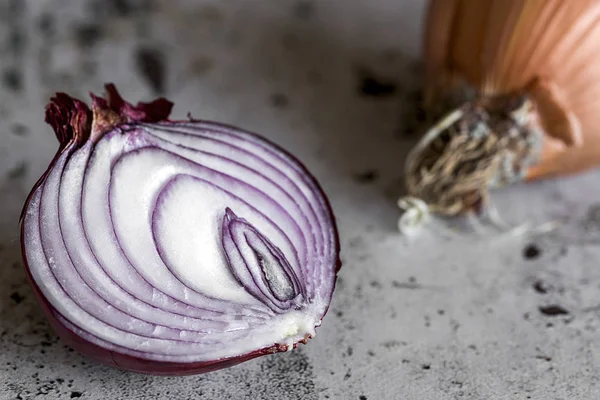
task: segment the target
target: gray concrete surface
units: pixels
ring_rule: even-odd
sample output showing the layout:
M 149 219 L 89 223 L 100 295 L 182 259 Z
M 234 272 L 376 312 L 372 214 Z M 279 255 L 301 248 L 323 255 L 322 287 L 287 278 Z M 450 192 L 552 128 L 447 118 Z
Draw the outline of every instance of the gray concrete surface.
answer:
M 401 130 L 402 116 L 409 114 L 418 78 L 418 46 L 423 3 L 418 0 L 155 0 L 0 0 L 0 337 L 0 399 L 337 399 L 362 400 L 397 399 L 532 399 L 547 400 L 598 399 L 600 362 L 600 202 L 600 172 L 508 189 L 496 195 L 503 212 L 511 221 L 561 219 L 564 226 L 547 237 L 493 241 L 447 241 L 428 234 L 418 243 L 405 243 L 396 231 L 395 197 L 401 192 L 400 178 L 403 158 L 412 141 L 406 124 Z M 342 235 L 344 265 L 331 310 L 314 340 L 294 352 L 261 358 L 227 370 L 194 377 L 150 377 L 116 371 L 90 362 L 61 344 L 46 322 L 26 283 L 19 251 L 17 217 L 26 195 L 57 148 L 51 129 L 43 123 L 43 106 L 57 89 L 82 97 L 90 90 L 100 92 L 105 81 L 114 81 L 129 100 L 150 99 L 160 91 L 176 102 L 175 115 L 214 119 L 258 131 L 297 154 L 320 179 L 334 206 Z M 370 77 L 383 84 L 375 97 Z

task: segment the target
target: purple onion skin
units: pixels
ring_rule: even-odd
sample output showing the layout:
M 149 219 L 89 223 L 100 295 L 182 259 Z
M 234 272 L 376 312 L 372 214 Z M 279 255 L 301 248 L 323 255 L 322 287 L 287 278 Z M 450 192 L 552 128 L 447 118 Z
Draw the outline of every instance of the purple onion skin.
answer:
M 93 105 L 91 110 L 86 104 L 63 93 L 58 93 L 46 108 L 46 122 L 53 127 L 59 143 L 59 149 L 46 170 L 33 187 L 25 203 L 21 216 L 22 221 L 34 192 L 40 186 L 65 147 L 72 142 L 82 144 L 89 140 L 99 140 L 103 134 L 123 123 L 148 122 L 189 122 L 168 119 L 174 104 L 164 98 L 160 98 L 149 103 L 139 103 L 135 106 L 124 101 L 113 84 L 106 84 L 107 99 L 90 94 L 93 100 Z M 234 366 L 261 356 L 290 350 L 286 345 L 275 344 L 243 355 L 203 362 L 181 363 L 149 360 L 119 353 L 99 346 L 84 339 L 61 322 L 59 314 L 45 297 L 34 280 L 26 256 L 24 242 L 24 224 L 21 224 L 21 250 L 27 277 L 36 298 L 50 324 L 63 342 L 85 356 L 97 362 L 114 368 L 137 373 L 167 376 L 182 376 L 206 373 Z M 312 180 L 324 202 L 332 224 L 331 228 L 335 237 L 335 251 L 337 255 L 332 293 L 335 289 L 338 273 L 341 268 L 339 233 L 331 205 L 318 182 L 300 161 L 288 152 L 264 137 L 254 134 L 258 137 L 295 161 L 308 179 Z M 191 122 L 206 122 L 193 119 L 189 117 Z M 328 305 L 321 319 L 328 313 Z M 308 337 L 300 342 L 306 345 Z M 293 349 L 297 348 L 299 343 L 293 343 Z

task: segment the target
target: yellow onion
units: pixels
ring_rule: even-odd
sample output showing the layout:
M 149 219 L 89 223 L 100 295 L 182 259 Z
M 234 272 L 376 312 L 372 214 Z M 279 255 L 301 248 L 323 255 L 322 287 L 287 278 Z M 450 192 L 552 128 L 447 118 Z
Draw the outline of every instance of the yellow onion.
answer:
M 425 25 L 423 54 L 426 68 L 425 107 L 431 115 L 440 112 L 446 114 L 424 137 L 409 156 L 405 170 L 409 196 L 401 201 L 401 207 L 408 208 L 418 202 L 420 208 L 448 217 L 460 215 L 471 211 L 480 212 L 489 204 L 488 188 L 514 183 L 580 172 L 600 164 L 600 82 L 600 0 L 431 0 Z

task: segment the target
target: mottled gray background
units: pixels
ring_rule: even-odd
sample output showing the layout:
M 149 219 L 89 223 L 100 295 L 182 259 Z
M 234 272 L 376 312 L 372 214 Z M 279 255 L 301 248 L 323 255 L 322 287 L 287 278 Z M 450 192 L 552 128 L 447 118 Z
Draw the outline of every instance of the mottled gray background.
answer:
M 414 137 L 405 118 L 412 113 L 419 78 L 418 53 L 423 1 L 415 0 L 0 0 L 0 359 L 0 399 L 308 399 L 530 399 L 599 399 L 600 313 L 600 176 L 598 172 L 506 190 L 495 197 L 510 221 L 562 219 L 564 225 L 555 233 L 542 238 L 493 241 L 446 241 L 429 234 L 416 244 L 405 243 L 397 233 L 395 199 L 401 192 L 402 160 Z M 101 93 L 105 81 L 114 81 L 126 97 L 134 102 L 164 94 L 176 102 L 175 117 L 191 115 L 239 125 L 261 133 L 297 154 L 321 181 L 335 208 L 342 236 L 344 265 L 331 310 L 314 340 L 294 352 L 261 358 L 224 371 L 195 377 L 159 378 L 119 372 L 88 361 L 60 343 L 45 321 L 27 286 L 19 253 L 17 216 L 27 193 L 46 166 L 57 146 L 51 129 L 43 123 L 43 108 L 50 95 L 59 90 L 84 98 L 90 90 Z

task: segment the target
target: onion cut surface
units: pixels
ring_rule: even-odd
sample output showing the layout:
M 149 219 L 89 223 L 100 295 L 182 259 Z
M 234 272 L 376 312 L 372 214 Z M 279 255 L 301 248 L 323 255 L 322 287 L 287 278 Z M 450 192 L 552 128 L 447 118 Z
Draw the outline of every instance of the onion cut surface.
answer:
M 29 196 L 22 215 L 22 246 L 30 281 L 53 326 L 66 341 L 81 352 L 104 363 L 134 371 L 159 374 L 199 373 L 222 368 L 265 354 L 289 350 L 313 337 L 330 304 L 339 267 L 339 239 L 330 205 L 316 181 L 295 158 L 259 136 L 239 129 L 212 122 L 167 120 L 173 104 L 164 99 L 133 106 L 123 101 L 112 84 L 107 86 L 107 100 L 94 96 L 91 110 L 83 103 L 59 92 L 46 109 L 46 121 L 52 125 L 61 144 L 58 153 Z

